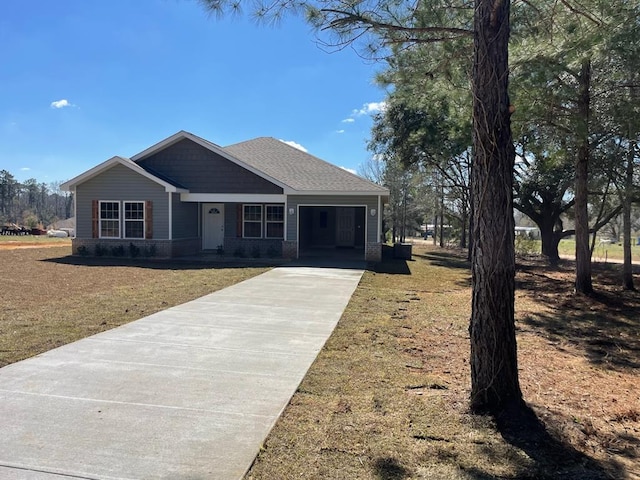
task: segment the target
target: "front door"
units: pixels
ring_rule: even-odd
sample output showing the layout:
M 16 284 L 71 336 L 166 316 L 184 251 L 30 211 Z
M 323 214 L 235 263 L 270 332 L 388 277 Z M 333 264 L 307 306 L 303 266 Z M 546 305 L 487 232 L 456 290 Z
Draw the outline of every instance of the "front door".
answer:
M 224 204 L 216 203 L 204 203 L 202 207 L 203 221 L 203 250 L 213 250 L 223 246 L 224 242 Z
M 354 231 L 354 213 L 355 209 L 352 207 L 336 207 L 336 247 L 353 247 L 355 238 Z

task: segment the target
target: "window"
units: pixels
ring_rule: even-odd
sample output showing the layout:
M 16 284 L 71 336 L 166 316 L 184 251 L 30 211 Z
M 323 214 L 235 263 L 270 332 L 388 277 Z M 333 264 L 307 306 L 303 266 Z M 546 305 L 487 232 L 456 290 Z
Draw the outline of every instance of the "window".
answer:
M 284 238 L 284 205 L 266 205 L 266 238 Z
M 246 238 L 262 238 L 262 205 L 243 205 L 243 236 Z
M 124 201 L 124 238 L 140 239 L 144 238 L 145 230 L 145 203 L 137 201 L 136 202 L 128 201 Z
M 99 214 L 99 234 L 100 238 L 120 238 L 120 203 L 111 201 L 100 201 Z
M 114 201 L 92 200 L 92 238 L 119 239 L 149 239 L 153 238 L 153 229 L 152 222 L 153 214 L 151 201 Z

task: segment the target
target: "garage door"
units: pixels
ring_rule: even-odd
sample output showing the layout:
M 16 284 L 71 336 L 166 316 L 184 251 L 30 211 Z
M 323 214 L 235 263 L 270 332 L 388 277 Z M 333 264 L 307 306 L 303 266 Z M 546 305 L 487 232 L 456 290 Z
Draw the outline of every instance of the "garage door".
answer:
M 354 206 L 301 206 L 299 210 L 299 219 L 298 232 L 300 257 L 319 256 L 350 256 L 360 259 L 364 259 L 364 254 L 366 223 L 366 208 Z

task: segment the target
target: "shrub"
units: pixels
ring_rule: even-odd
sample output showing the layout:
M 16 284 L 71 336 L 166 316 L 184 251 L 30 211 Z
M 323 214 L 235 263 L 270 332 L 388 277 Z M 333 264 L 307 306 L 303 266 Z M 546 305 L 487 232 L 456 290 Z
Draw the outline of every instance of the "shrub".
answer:
M 251 256 L 254 258 L 260 258 L 261 254 L 259 246 L 256 245 L 252 247 Z
M 104 256 L 108 254 L 108 248 L 105 246 L 101 244 L 96 244 L 95 247 L 95 255 L 99 257 Z
M 133 258 L 135 258 L 139 256 L 141 252 L 141 249 L 137 246 L 132 243 L 130 243 L 129 246 L 129 255 Z
M 223 245 L 219 245 L 216 247 L 216 251 L 217 255 L 224 255 L 224 250 Z
M 516 254 L 525 256 L 526 255 L 534 255 L 539 253 L 538 245 L 536 241 L 531 238 L 527 235 L 515 235 L 515 250 Z
M 82 245 L 77 248 L 77 253 L 81 256 L 88 256 L 89 254 L 89 249 L 84 245 Z
M 157 251 L 155 243 L 144 247 L 142 252 L 144 257 L 153 257 L 156 255 Z
M 277 258 L 281 256 L 281 253 L 278 248 L 277 248 L 273 245 L 271 245 L 267 250 L 267 256 L 270 258 Z
M 243 258 L 245 257 L 245 248 L 242 246 L 238 246 L 235 250 L 233 255 L 236 257 Z
M 111 252 L 112 256 L 117 257 L 123 257 L 125 254 L 125 250 L 124 246 L 120 244 L 121 245 L 114 246 L 111 248 Z

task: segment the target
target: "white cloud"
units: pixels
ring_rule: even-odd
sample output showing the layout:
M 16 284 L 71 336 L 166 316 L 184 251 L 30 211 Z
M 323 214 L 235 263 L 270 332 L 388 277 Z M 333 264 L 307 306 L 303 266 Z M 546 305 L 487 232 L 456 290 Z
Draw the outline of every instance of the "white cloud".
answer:
M 294 141 L 291 141 L 279 140 L 293 147 L 306 153 L 308 152 L 308 150 L 300 144 Z
M 29 167 L 23 167 L 19 169 L 22 171 L 29 171 L 32 169 Z
M 367 115 L 372 115 L 376 113 L 384 111 L 386 109 L 387 105 L 385 101 L 379 102 L 370 102 L 366 103 L 359 109 L 353 109 L 349 117 L 342 120 L 342 123 L 352 123 L 356 121 L 355 119 L 362 116 Z
M 357 174 L 356 170 L 342 166 L 340 166 L 340 168 L 353 174 Z
M 336 133 L 341 134 L 345 133 L 345 130 L 343 129 L 339 129 L 341 130 L 337 130 Z
M 59 109 L 66 107 L 74 106 L 66 99 L 60 99 L 62 100 L 55 101 L 50 104 L 51 109 L 52 108 Z
M 358 110 L 354 110 L 352 113 L 352 117 L 363 116 L 361 115 L 372 114 L 382 111 L 386 110 L 386 102 L 383 101 L 379 102 L 373 102 L 365 103 L 362 108 Z

